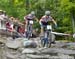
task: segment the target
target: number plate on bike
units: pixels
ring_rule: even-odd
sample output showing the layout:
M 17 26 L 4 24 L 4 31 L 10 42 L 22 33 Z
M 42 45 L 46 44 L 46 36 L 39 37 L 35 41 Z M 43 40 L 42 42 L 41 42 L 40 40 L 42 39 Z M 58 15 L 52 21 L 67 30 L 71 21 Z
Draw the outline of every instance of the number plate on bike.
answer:
M 33 21 L 31 20 L 28 22 L 31 24 L 33 24 Z
M 50 30 L 52 29 L 52 26 L 51 25 L 47 25 L 47 29 Z

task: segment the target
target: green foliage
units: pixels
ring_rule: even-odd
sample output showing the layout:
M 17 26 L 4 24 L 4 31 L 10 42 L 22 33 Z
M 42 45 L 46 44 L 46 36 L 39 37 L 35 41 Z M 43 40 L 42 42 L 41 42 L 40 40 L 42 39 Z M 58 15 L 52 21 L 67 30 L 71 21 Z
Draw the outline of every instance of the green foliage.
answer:
M 75 0 L 0 0 L 0 9 L 5 10 L 9 16 L 12 16 L 20 18 L 23 22 L 24 19 L 22 18 L 33 10 L 36 12 L 36 15 L 39 20 L 43 14 L 44 15 L 45 10 L 50 10 L 51 12 L 51 16 L 57 21 L 58 27 L 56 30 L 56 31 L 61 32 L 67 32 L 72 33 L 73 32 L 72 23 L 72 19 L 73 17 L 75 23 L 75 15 L 74 17 L 75 13 Z M 39 26 L 41 25 L 38 25 L 38 23 L 33 27 L 35 28 L 39 27 L 40 28 Z

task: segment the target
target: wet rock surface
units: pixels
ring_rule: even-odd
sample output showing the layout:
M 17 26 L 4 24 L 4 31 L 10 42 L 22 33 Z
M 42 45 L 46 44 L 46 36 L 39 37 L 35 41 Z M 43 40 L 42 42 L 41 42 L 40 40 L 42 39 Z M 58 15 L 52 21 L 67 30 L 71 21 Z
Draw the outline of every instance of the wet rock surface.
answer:
M 40 52 L 36 49 L 30 48 L 26 48 L 21 52 L 24 54 L 36 54 Z
M 64 42 L 56 41 L 56 44 L 51 44 L 53 45 L 49 48 L 42 48 L 44 47 L 41 48 L 39 47 L 40 43 L 39 37 L 37 38 L 33 38 L 35 42 L 36 39 L 36 43 L 39 43 L 37 47 L 35 48 L 27 48 L 23 46 L 23 41 L 24 43 L 23 38 L 19 38 L 15 40 L 12 40 L 12 38 L 6 38 L 8 39 L 2 38 L 0 39 L 3 40 L 5 41 L 1 41 L 3 45 L 4 42 L 6 44 L 2 46 L 0 43 L 0 59 L 75 59 L 75 43 L 73 42 Z
M 23 46 L 27 48 L 36 48 L 37 46 L 37 42 L 36 41 L 32 39 L 33 40 L 29 40 L 25 38 L 23 41 Z
M 7 40 L 6 45 L 8 48 L 17 49 L 22 46 L 22 39 L 21 38 L 19 39 L 13 40 L 15 39 L 10 38 L 8 39 Z

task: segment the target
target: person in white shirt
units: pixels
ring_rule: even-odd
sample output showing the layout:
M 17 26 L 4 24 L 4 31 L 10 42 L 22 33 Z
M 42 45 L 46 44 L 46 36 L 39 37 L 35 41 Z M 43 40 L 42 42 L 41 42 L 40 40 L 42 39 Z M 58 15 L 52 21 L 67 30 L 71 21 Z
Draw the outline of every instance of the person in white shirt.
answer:
M 2 28 L 2 24 L 3 16 L 3 10 L 0 10 L 0 30 Z
M 5 28 L 5 24 L 8 18 L 5 11 L 1 10 L 0 11 L 0 22 L 1 28 Z

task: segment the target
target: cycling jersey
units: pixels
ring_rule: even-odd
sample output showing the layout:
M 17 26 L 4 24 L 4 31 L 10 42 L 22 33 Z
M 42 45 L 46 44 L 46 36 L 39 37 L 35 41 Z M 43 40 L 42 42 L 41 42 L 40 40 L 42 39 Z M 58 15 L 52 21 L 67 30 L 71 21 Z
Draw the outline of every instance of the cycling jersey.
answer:
M 13 24 L 11 24 L 8 22 L 6 22 L 6 29 L 10 32 L 12 32 L 13 28 Z
M 46 15 L 42 16 L 42 18 L 40 19 L 40 23 L 41 27 L 44 27 L 49 24 L 49 22 L 53 21 L 52 20 L 52 17 L 51 16 L 47 16 Z
M 31 14 L 28 14 L 28 15 L 24 17 L 24 19 L 28 20 L 32 20 L 36 17 Z
M 40 20 L 41 22 L 45 22 L 52 21 L 52 17 L 50 16 L 48 16 L 44 15 Z

